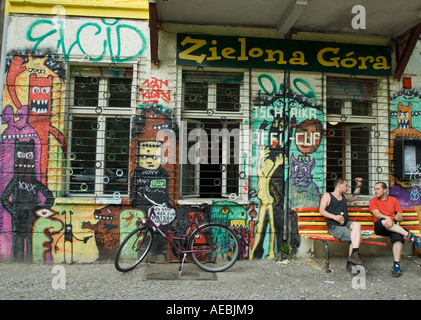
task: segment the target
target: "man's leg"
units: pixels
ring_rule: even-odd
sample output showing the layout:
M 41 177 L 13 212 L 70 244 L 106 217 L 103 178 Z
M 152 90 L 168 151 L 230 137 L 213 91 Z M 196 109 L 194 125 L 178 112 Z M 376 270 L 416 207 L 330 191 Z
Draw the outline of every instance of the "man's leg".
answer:
M 419 250 L 421 247 L 421 242 L 419 237 L 409 232 L 398 224 L 393 224 L 391 228 L 384 227 L 391 232 L 394 232 L 400 234 L 405 237 L 406 237 L 412 241 L 417 247 Z M 383 227 L 384 225 L 385 220 L 382 220 Z
M 392 250 L 394 261 L 392 269 L 392 277 L 401 277 L 400 265 L 400 261 L 403 249 L 404 237 L 407 237 L 410 233 L 395 223 L 391 228 L 387 228 L 384 224 L 385 220 L 380 218 L 375 224 L 375 233 L 379 235 L 386 236 L 390 237 L 393 247 L 392 246 Z
M 393 224 L 392 227 L 388 228 L 385 226 L 386 229 L 392 232 L 395 232 L 400 234 L 407 238 L 408 234 L 410 233 L 399 225 L 397 224 Z M 384 219 L 382 222 L 383 226 L 385 222 L 385 220 Z
M 403 243 L 399 241 L 396 241 L 393 245 L 392 251 L 393 250 L 394 261 L 395 263 L 398 262 L 399 264 L 402 255 L 403 245 Z
M 349 261 L 355 264 L 362 264 L 362 262 L 359 255 L 359 249 L 361 242 L 362 239 L 361 234 L 361 225 L 357 222 L 353 222 L 350 226 L 351 231 L 350 235 L 351 239 L 351 242 L 349 254 Z
M 400 263 L 401 258 L 403 249 L 403 245 L 404 241 L 403 235 L 396 233 L 391 233 L 391 240 L 393 244 L 393 248 L 392 248 L 394 260 L 394 263 L 392 269 L 392 276 L 395 277 L 399 277 L 401 276 Z
M 356 222 L 353 222 L 350 227 L 351 231 L 351 239 L 352 247 L 356 249 L 358 249 L 360 246 L 362 238 L 361 235 L 361 227 L 360 223 Z

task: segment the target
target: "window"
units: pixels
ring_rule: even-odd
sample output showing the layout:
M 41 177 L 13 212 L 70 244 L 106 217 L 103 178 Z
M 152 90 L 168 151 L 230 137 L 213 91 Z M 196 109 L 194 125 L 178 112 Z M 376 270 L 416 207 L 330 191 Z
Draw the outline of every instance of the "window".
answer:
M 243 123 L 246 111 L 241 102 L 242 97 L 244 77 L 243 73 L 210 72 L 196 71 L 183 71 L 183 93 L 181 131 L 180 139 L 181 143 L 181 197 L 212 198 L 228 198 L 232 200 L 239 199 L 240 193 L 246 174 L 243 153 L 245 139 Z
M 69 117 L 70 145 L 68 164 L 69 185 L 68 189 L 70 193 L 85 194 L 100 196 L 107 195 L 120 196 L 128 193 L 128 175 L 130 131 L 130 116 L 132 112 L 132 88 L 133 72 L 132 68 L 84 67 L 76 66 L 71 68 Z
M 356 177 L 362 177 L 364 181 L 361 194 L 369 194 L 370 188 L 370 184 L 374 168 L 374 147 L 376 142 L 373 138 L 377 122 L 376 116 L 377 110 L 377 81 L 370 79 L 350 79 L 327 77 L 327 98 L 326 102 L 327 118 L 327 130 L 326 134 L 327 144 L 327 180 L 326 178 L 327 191 L 333 191 L 333 183 L 335 179 L 344 177 L 350 182 L 350 186 L 356 186 L 353 182 Z
M 419 179 L 421 176 L 421 140 L 417 139 L 398 136 L 394 142 L 394 169 L 395 177 L 405 180 Z

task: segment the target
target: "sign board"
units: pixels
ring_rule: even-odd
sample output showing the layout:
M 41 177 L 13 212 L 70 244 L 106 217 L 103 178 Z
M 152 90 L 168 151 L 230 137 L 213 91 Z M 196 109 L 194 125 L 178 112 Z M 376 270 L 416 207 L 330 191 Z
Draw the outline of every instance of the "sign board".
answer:
M 296 70 L 301 71 L 338 73 L 361 75 L 387 76 L 391 75 L 391 49 L 387 46 L 367 45 L 314 41 L 290 40 L 284 39 L 226 36 L 219 36 L 192 34 L 177 34 L 177 65 L 184 66 L 211 67 L 268 69 Z

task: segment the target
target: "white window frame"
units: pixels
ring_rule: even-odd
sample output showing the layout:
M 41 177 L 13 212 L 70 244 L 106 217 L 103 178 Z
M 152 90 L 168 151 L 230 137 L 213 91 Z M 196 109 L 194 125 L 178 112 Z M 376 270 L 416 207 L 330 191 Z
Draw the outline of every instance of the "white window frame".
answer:
M 360 116 L 356 115 L 352 115 L 352 100 L 343 100 L 341 115 L 331 114 L 327 114 L 327 77 L 340 78 L 349 77 L 349 75 L 325 75 L 323 80 L 325 84 L 325 119 L 326 127 L 329 122 L 334 123 L 339 123 L 343 122 L 342 116 L 345 114 L 347 126 L 345 133 L 344 139 L 351 139 L 351 127 L 372 126 L 370 137 L 370 147 L 373 152 L 369 154 L 369 181 L 387 181 L 388 169 L 389 168 L 387 160 L 379 161 L 378 156 L 384 150 L 386 155 L 386 150 L 384 146 L 388 146 L 388 135 L 379 138 L 374 136 L 379 129 L 379 124 L 384 123 L 381 121 L 387 121 L 388 116 L 387 91 L 383 88 L 387 87 L 387 78 L 359 76 L 355 79 L 367 80 L 368 79 L 377 81 L 377 92 L 376 101 L 372 101 L 372 115 Z M 352 157 L 345 157 L 345 179 L 351 182 L 352 171 L 351 170 Z M 351 143 L 345 143 L 345 153 L 351 155 Z M 379 174 L 376 170 L 379 166 L 388 168 Z M 380 106 L 384 106 L 385 111 L 382 115 L 380 111 Z M 327 168 L 327 158 L 325 154 L 325 168 Z M 369 194 L 372 192 L 372 188 L 368 187 Z M 327 146 L 324 151 L 327 152 Z M 373 156 L 374 152 L 377 156 Z M 350 186 L 355 184 L 350 183 Z M 362 194 L 363 198 L 366 195 Z M 327 170 L 325 171 L 328 175 Z
M 227 183 L 228 179 L 226 170 L 222 172 L 221 187 L 222 198 L 201 198 L 199 193 L 200 181 L 200 165 L 196 164 L 194 178 L 195 187 L 198 192 L 193 192 L 189 194 L 183 194 L 182 186 L 183 178 L 183 170 L 180 168 L 180 199 L 179 203 L 206 202 L 211 202 L 216 200 L 225 201 L 233 201 L 240 203 L 247 201 L 246 182 L 249 175 L 249 159 L 244 156 L 244 152 L 249 155 L 250 144 L 248 123 L 250 114 L 248 98 L 249 94 L 249 74 L 241 70 L 210 70 L 213 71 L 218 71 L 222 73 L 231 71 L 243 74 L 243 81 L 240 87 L 240 97 L 239 101 L 241 108 L 239 112 L 221 111 L 216 111 L 217 97 L 217 83 L 209 83 L 208 92 L 208 109 L 203 111 L 193 110 L 184 110 L 184 106 L 182 102 L 184 99 L 184 82 L 181 80 L 182 70 L 180 68 L 181 98 L 178 105 L 180 111 L 178 115 L 180 122 L 180 167 L 181 167 L 183 163 L 187 163 L 186 155 L 188 155 L 187 142 L 182 137 L 182 133 L 187 131 L 185 127 L 188 120 L 192 121 L 197 121 L 205 117 L 211 120 L 225 119 L 227 123 L 222 123 L 224 126 L 231 121 L 238 121 L 240 134 L 239 139 L 239 155 L 238 159 L 239 181 L 237 193 L 235 195 L 227 193 Z M 225 130 L 223 130 L 222 143 L 223 143 L 222 156 L 226 163 L 229 156 L 227 146 L 229 138 Z M 199 136 L 197 142 L 201 142 Z M 192 70 L 185 69 L 187 72 Z M 199 122 L 196 127 L 199 128 Z M 199 149 L 198 155 L 201 153 Z M 208 113 L 208 110 L 213 110 Z
M 72 168 L 71 159 L 72 152 L 71 147 L 72 147 L 73 117 L 91 117 L 97 120 L 98 126 L 96 141 L 96 163 L 100 163 L 104 164 L 106 159 L 105 151 L 106 129 L 107 118 L 119 117 L 129 119 L 135 114 L 136 106 L 136 99 L 137 65 L 132 65 L 113 65 L 112 68 L 133 68 L 133 75 L 131 89 L 130 107 L 124 108 L 120 107 L 116 108 L 109 107 L 109 101 L 108 97 L 102 99 L 100 95 L 108 92 L 109 81 L 110 77 L 103 77 L 99 76 L 99 81 L 98 104 L 97 108 L 93 107 L 72 105 L 74 101 L 75 81 L 76 75 L 69 75 L 68 82 L 68 97 L 67 101 L 68 111 L 68 131 L 69 143 L 66 174 L 66 193 L 72 196 L 85 197 L 108 198 L 113 198 L 117 200 L 129 197 L 129 193 L 130 177 L 128 177 L 127 188 L 127 193 L 121 194 L 112 194 L 104 193 L 104 174 L 105 166 L 96 166 L 95 173 L 94 192 L 79 192 L 75 193 L 70 191 Z M 69 71 L 73 68 L 83 68 L 85 65 L 71 64 L 68 69 Z M 127 147 L 127 159 L 129 162 L 129 144 Z M 131 124 L 127 134 L 130 141 Z M 109 65 L 101 65 L 99 64 L 95 66 L 112 67 Z M 91 65 L 86 67 L 93 67 Z

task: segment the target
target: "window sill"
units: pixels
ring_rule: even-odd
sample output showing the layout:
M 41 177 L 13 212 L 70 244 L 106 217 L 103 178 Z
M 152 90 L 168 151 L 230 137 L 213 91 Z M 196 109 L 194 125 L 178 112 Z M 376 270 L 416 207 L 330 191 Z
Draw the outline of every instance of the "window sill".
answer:
M 235 203 L 239 205 L 248 205 L 250 201 L 241 199 L 233 200 L 232 200 L 228 198 L 217 198 L 219 199 L 213 198 L 187 198 L 185 199 L 180 199 L 176 202 L 180 205 L 197 205 L 205 203 L 211 205 L 216 202 L 230 202 Z
M 130 205 L 130 200 L 127 198 L 123 198 L 115 199 L 111 197 L 103 197 L 85 196 L 76 195 L 72 196 L 58 197 L 54 200 L 56 205 L 58 204 L 62 205 L 67 204 L 103 204 L 105 205 L 109 204 L 113 204 Z

